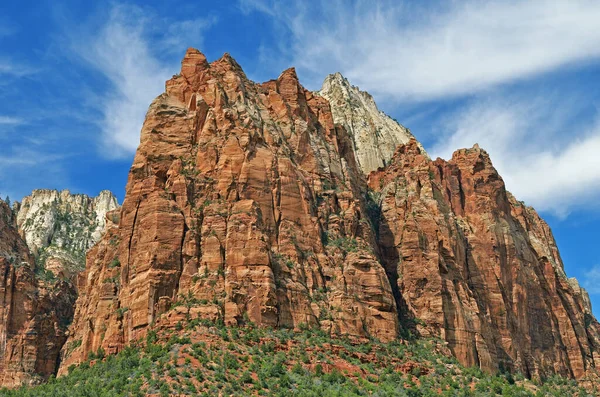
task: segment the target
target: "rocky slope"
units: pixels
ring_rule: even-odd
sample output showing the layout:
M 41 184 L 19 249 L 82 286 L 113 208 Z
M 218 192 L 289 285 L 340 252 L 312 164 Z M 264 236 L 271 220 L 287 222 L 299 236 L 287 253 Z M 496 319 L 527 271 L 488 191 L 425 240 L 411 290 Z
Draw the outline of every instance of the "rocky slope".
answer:
M 15 203 L 12 210 L 0 200 L 0 265 L 2 269 L 0 309 L 0 386 L 14 387 L 23 384 L 38 383 L 56 372 L 60 351 L 66 340 L 66 331 L 72 320 L 77 293 L 73 282 L 77 274 L 85 266 L 85 252 L 102 236 L 107 211 L 117 208 L 116 198 L 108 192 L 103 192 L 96 198 L 90 198 L 84 195 L 72 195 L 67 191 L 36 190 L 20 203 Z
M 374 340 L 357 340 L 350 338 L 332 338 L 325 332 L 312 329 L 296 332 L 283 329 L 267 329 L 248 326 L 242 327 L 229 327 L 204 321 L 188 320 L 166 329 L 151 331 L 145 339 L 115 355 L 105 356 L 101 351 L 90 357 L 90 361 L 78 367 L 71 368 L 68 374 L 46 384 L 14 391 L 0 390 L 0 396 L 12 397 L 151 396 L 195 396 L 202 397 L 225 396 L 340 396 L 349 397 L 372 396 L 469 396 L 477 397 L 502 396 L 536 397 L 547 396 L 589 397 L 598 395 L 598 388 L 591 387 L 587 390 L 574 381 L 555 376 L 541 384 L 525 379 L 521 374 L 486 374 L 478 368 L 464 368 L 446 353 L 446 348 L 431 340 L 413 340 L 408 343 L 397 342 L 384 343 Z
M 400 144 L 406 144 L 413 137 L 409 130 L 378 109 L 373 97 L 369 94 L 350 84 L 348 80 L 339 73 L 328 75 L 320 90 L 317 94 L 327 99 L 330 104 L 334 122 L 344 127 L 351 137 L 356 158 L 360 169 L 366 174 L 388 164 L 392 157 L 396 148 Z
M 480 366 L 487 370 L 516 370 L 533 377 L 554 373 L 580 378 L 594 371 L 598 358 L 599 325 L 592 315 L 585 292 L 566 278 L 551 231 L 533 210 L 520 204 L 507 191 L 485 152 L 478 148 L 458 151 L 451 161 L 431 161 L 407 131 L 378 112 L 371 98 L 352 87 L 340 76 L 329 77 L 319 96 L 304 89 L 291 68 L 274 80 L 261 84 L 251 82 L 229 54 L 209 64 L 202 53 L 188 49 L 180 73 L 166 83 L 166 91 L 151 103 L 141 134 L 141 141 L 132 166 L 118 222 L 89 253 L 68 343 L 64 346 L 60 373 L 97 351 L 116 353 L 130 342 L 147 335 L 149 329 L 199 319 L 230 325 L 254 324 L 283 328 L 318 328 L 330 334 L 393 340 L 409 331 L 442 337 L 462 364 Z M 395 138 L 403 145 L 391 156 Z M 365 171 L 386 165 L 381 169 L 365 177 Z

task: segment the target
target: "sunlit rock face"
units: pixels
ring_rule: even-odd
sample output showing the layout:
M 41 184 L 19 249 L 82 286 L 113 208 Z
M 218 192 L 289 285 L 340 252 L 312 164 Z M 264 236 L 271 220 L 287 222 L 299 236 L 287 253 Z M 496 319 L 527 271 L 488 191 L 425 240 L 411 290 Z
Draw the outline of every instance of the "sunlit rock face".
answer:
M 141 141 L 131 169 L 119 222 L 89 254 L 85 279 L 81 287 L 70 339 L 65 349 L 62 370 L 100 348 L 115 353 L 127 343 L 144 335 L 150 327 L 163 322 L 178 321 L 177 308 L 169 310 L 177 301 L 194 301 L 191 315 L 241 325 L 250 321 L 263 326 L 298 328 L 303 326 L 318 327 L 333 333 L 393 340 L 398 336 L 398 315 L 389 280 L 378 260 L 375 236 L 365 209 L 366 181 L 354 157 L 352 140 L 344 128 L 334 123 L 329 101 L 302 88 L 293 69 L 286 70 L 275 80 L 260 84 L 249 81 L 239 65 L 227 54 L 211 64 L 197 50 L 189 50 L 183 60 L 181 72 L 166 83 L 166 91 L 151 103 L 141 134 Z
M 71 276 L 83 270 L 85 266 L 85 254 L 102 237 L 106 224 L 106 214 L 118 208 L 117 198 L 109 191 L 103 191 L 96 197 L 92 197 L 82 194 L 72 194 L 67 190 L 62 191 L 42 189 L 33 191 L 31 195 L 24 197 L 22 202 L 15 204 L 16 220 L 19 231 L 33 254 L 38 258 L 39 265 L 47 268 L 58 275 L 62 272 L 64 276 Z M 63 270 L 56 267 L 59 262 L 63 265 Z

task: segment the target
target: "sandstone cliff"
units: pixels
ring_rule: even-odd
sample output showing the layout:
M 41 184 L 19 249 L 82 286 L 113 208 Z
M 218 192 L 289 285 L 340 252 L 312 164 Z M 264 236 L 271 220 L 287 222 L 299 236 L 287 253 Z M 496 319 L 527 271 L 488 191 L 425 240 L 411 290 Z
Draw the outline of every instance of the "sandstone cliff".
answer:
M 302 88 L 293 69 L 286 70 L 276 79 L 260 85 L 248 80 L 239 65 L 228 54 L 210 64 L 200 52 L 189 49 L 182 63 L 181 73 L 167 82 L 166 91 L 151 104 L 141 134 L 141 142 L 131 169 L 118 228 L 114 228 L 89 252 L 85 280 L 82 285 L 69 341 L 65 348 L 61 374 L 69 364 L 79 362 L 90 352 L 101 348 L 110 353 L 120 350 L 123 345 L 144 335 L 149 327 L 176 314 L 179 309 L 168 310 L 179 301 L 191 305 L 191 315 L 232 324 L 252 322 L 266 326 L 297 328 L 303 326 L 319 327 L 331 332 L 375 337 L 390 341 L 398 335 L 397 311 L 388 278 L 373 251 L 374 237 L 362 198 L 366 193 L 366 184 L 354 158 L 351 140 L 343 127 L 335 126 L 328 101 Z
M 74 296 L 71 287 L 67 282 L 60 280 L 49 281 L 39 280 L 36 276 L 33 256 L 30 253 L 26 244 L 18 233 L 12 212 L 6 204 L 0 200 L 0 372 L 0 385 L 11 387 L 39 382 L 55 371 L 59 352 L 66 339 L 66 329 L 73 315 Z
M 439 159 L 431 162 L 413 139 L 408 145 L 399 147 L 388 169 L 370 174 L 369 180 L 380 208 L 378 231 L 383 263 L 388 271 L 396 277 L 400 298 L 399 308 L 403 318 L 417 321 L 416 327 L 421 334 L 438 336 L 446 340 L 455 356 L 465 365 L 477 365 L 488 370 L 516 370 L 528 376 L 541 377 L 556 373 L 581 379 L 598 365 L 600 341 L 599 323 L 592 317 L 588 294 L 565 275 L 559 253 L 550 229 L 532 208 L 525 206 L 508 193 L 501 178 L 493 167 L 487 153 L 478 147 L 457 151 L 449 162 Z
M 458 151 L 450 161 L 431 160 L 406 129 L 382 115 L 369 97 L 336 75 L 330 78 L 319 95 L 304 90 L 291 68 L 274 80 L 260 84 L 248 80 L 241 68 L 228 54 L 210 64 L 198 50 L 187 50 L 180 73 L 166 83 L 166 91 L 151 103 L 141 134 L 141 140 L 129 176 L 124 204 L 100 242 L 89 251 L 85 273 L 79 278 L 79 296 L 68 342 L 64 345 L 59 375 L 97 350 L 114 353 L 154 328 L 200 318 L 230 325 L 254 324 L 286 328 L 317 327 L 330 333 L 392 340 L 410 332 L 442 337 L 460 362 L 490 370 L 517 370 L 534 377 L 555 373 L 580 378 L 593 371 L 598 360 L 599 325 L 592 316 L 586 293 L 566 277 L 551 231 L 533 210 L 520 204 L 507 191 L 485 152 L 478 148 Z M 396 143 L 405 143 L 392 155 Z M 369 175 L 367 183 L 365 172 L 381 167 Z
M 335 73 L 328 76 L 325 80 L 321 89 L 317 94 L 327 99 L 330 104 L 334 122 L 344 127 L 351 137 L 357 162 L 362 171 L 366 174 L 388 164 L 398 144 L 406 144 L 413 137 L 409 130 L 378 109 L 373 97 L 369 94 L 350 84 L 348 80 L 339 73 Z

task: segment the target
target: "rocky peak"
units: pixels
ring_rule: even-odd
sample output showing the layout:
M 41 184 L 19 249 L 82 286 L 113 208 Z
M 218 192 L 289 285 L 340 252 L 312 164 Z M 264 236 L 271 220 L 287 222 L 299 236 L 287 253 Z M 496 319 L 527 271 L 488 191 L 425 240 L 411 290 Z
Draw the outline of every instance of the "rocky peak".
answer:
M 85 254 L 101 237 L 104 231 L 107 213 L 118 208 L 117 198 L 109 191 L 103 191 L 96 197 L 92 197 L 82 194 L 73 194 L 66 190 L 61 190 L 34 190 L 31 195 L 24 197 L 22 203 L 15 203 L 16 222 L 20 233 L 23 237 L 31 251 L 38 259 L 38 265 L 44 268 L 48 259 L 55 258 L 71 269 L 71 273 L 83 270 L 85 263 Z
M 415 320 L 417 333 L 444 338 L 459 361 L 466 365 L 477 365 L 491 372 L 507 369 L 540 378 L 556 373 L 570 377 L 581 378 L 594 373 L 599 358 L 600 326 L 590 313 L 589 298 L 576 282 L 566 277 L 556 243 L 548 226 L 532 208 L 524 206 L 509 193 L 486 152 L 478 146 L 456 151 L 450 161 L 439 159 L 432 161 L 424 156 L 414 140 L 398 148 L 389 166 L 369 175 L 369 183 L 380 206 L 379 241 L 383 262 L 388 272 L 397 274 L 400 314 L 406 325 Z
M 388 164 L 397 146 L 401 144 L 406 144 L 413 137 L 409 130 L 379 110 L 372 96 L 349 83 L 347 79 L 339 73 L 328 75 L 317 94 L 325 98 L 329 101 L 335 122 L 345 127 L 352 139 L 353 147 L 360 169 L 366 174 Z
M 101 347 L 107 352 L 117 352 L 130 342 L 144 336 L 150 327 L 172 324 L 184 313 L 173 309 L 182 298 L 196 303 L 189 311 L 194 318 L 219 321 L 229 325 L 243 325 L 252 322 L 260 326 L 298 328 L 309 325 L 333 333 L 391 340 L 398 334 L 398 316 L 389 280 L 378 261 L 363 197 L 367 187 L 355 160 L 349 135 L 343 127 L 334 124 L 329 102 L 302 87 L 293 68 L 285 71 L 276 79 L 260 85 L 249 80 L 233 60 L 222 59 L 207 64 L 198 52 L 188 51 L 180 74 L 166 82 L 166 91 L 151 104 L 141 133 L 142 138 L 131 169 L 119 223 L 89 252 L 70 339 L 66 347 L 60 373 Z

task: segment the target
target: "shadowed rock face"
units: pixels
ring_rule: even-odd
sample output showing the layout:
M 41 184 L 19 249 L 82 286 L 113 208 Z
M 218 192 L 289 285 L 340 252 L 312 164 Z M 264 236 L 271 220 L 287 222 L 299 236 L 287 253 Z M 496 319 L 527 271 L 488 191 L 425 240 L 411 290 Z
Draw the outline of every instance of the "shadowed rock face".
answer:
M 16 387 L 22 384 L 33 384 L 45 379 L 55 371 L 60 350 L 66 339 L 66 329 L 73 315 L 75 296 L 74 291 L 69 283 L 59 280 L 48 282 L 38 279 L 34 271 L 34 261 L 25 242 L 19 235 L 12 210 L 0 199 L 0 386 Z
M 380 206 L 379 239 L 383 262 L 390 273 L 397 274 L 397 283 L 401 296 L 399 307 L 402 317 L 420 319 L 416 327 L 421 334 L 439 336 L 446 340 L 455 356 L 465 365 L 478 365 L 487 370 L 517 370 L 529 376 L 542 376 L 556 373 L 580 379 L 598 364 L 599 325 L 592 315 L 587 293 L 565 275 L 562 262 L 550 229 L 534 210 L 517 201 L 505 189 L 504 183 L 494 168 L 486 152 L 477 147 L 457 151 L 450 161 L 430 161 L 414 140 L 398 149 L 389 168 L 369 175 L 369 184 L 376 191 Z
M 24 384 L 36 384 L 56 373 L 60 352 L 67 338 L 66 331 L 72 320 L 77 293 L 73 282 L 85 265 L 85 253 L 102 235 L 106 222 L 106 212 L 118 207 L 115 197 L 106 190 L 95 198 L 50 190 L 36 190 L 20 203 L 15 203 L 13 211 L 0 199 L 0 312 L 0 386 L 15 387 Z

